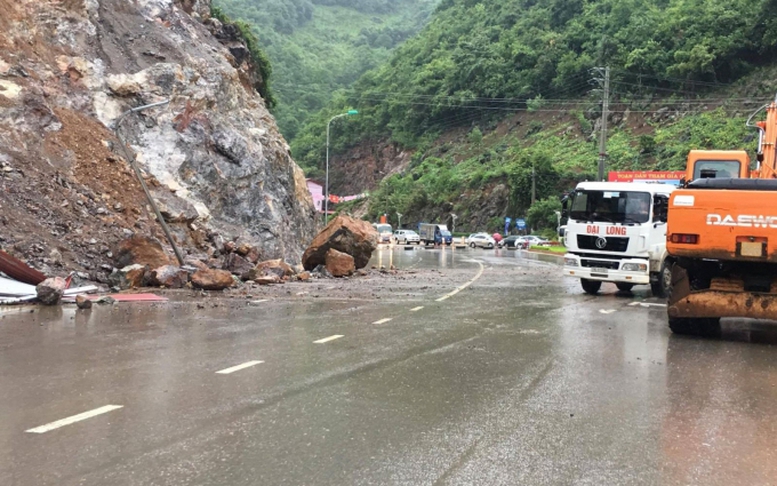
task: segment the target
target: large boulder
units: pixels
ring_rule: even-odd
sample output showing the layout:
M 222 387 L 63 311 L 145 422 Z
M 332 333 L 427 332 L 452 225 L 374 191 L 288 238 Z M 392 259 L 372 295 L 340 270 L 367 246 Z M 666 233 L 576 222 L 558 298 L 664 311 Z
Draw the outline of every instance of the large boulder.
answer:
M 67 286 L 66 281 L 60 277 L 53 277 L 45 280 L 36 286 L 36 290 L 38 301 L 45 305 L 58 305 L 61 301 L 62 297 Z
M 354 258 L 352 256 L 334 249 L 330 249 L 327 253 L 325 259 L 325 265 L 330 274 L 335 277 L 340 277 L 349 276 L 353 274 L 355 270 Z
M 226 270 L 236 275 L 242 275 L 254 268 L 254 266 L 248 260 L 236 253 L 229 253 L 223 258 L 222 269 Z
M 293 268 L 281 259 L 275 259 L 262 262 L 258 264 L 253 268 L 241 275 L 241 279 L 245 281 L 250 280 L 257 281 L 260 277 L 267 276 L 276 276 L 279 280 L 285 277 L 289 277 L 295 274 Z
M 189 280 L 189 272 L 179 267 L 172 265 L 166 265 L 152 270 L 149 274 L 148 283 L 153 286 L 172 288 L 183 288 Z
M 192 275 L 191 280 L 193 287 L 206 290 L 221 290 L 232 287 L 235 283 L 231 273 L 225 270 L 211 269 L 199 270 Z
M 326 264 L 326 256 L 330 249 L 334 249 L 340 252 L 345 253 L 353 257 L 356 268 L 364 268 L 368 263 L 370 258 L 378 243 L 378 234 L 371 224 L 365 221 L 353 219 L 347 216 L 340 215 L 333 219 L 314 239 L 303 255 L 302 261 L 305 270 L 313 270 L 319 265 Z
M 115 258 L 115 267 L 120 268 L 135 264 L 146 265 L 152 268 L 157 268 L 172 263 L 170 258 L 156 239 L 143 236 L 135 236 L 121 241 L 114 252 Z
M 137 264 L 126 266 L 120 269 L 114 269 L 107 279 L 110 286 L 124 290 L 142 287 L 144 282 L 144 278 L 147 268 L 145 265 Z

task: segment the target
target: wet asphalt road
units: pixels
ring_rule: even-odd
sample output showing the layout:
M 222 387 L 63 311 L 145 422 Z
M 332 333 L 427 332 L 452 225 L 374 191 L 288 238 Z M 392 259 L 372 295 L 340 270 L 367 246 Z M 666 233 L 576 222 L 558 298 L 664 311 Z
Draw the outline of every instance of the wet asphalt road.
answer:
M 559 267 L 515 252 L 475 250 L 452 252 L 396 250 L 390 257 L 399 268 L 440 269 L 448 287 L 416 285 L 397 291 L 389 280 L 383 298 L 307 298 L 276 298 L 250 305 L 198 309 L 194 301 L 160 304 L 119 304 L 83 312 L 72 308 L 0 309 L 0 485 L 164 485 L 527 484 L 775 484 L 777 476 L 777 347 L 777 327 L 751 322 L 727 322 L 721 341 L 671 336 L 665 325 L 665 309 L 644 289 L 622 295 L 606 284 L 600 297 L 584 296 L 577 281 L 561 278 Z M 39 434 L 25 431 L 108 405 L 123 407 Z M 247 367 L 227 374 L 215 373 L 245 363 Z M 343 336 L 317 345 L 314 341 L 338 335 Z

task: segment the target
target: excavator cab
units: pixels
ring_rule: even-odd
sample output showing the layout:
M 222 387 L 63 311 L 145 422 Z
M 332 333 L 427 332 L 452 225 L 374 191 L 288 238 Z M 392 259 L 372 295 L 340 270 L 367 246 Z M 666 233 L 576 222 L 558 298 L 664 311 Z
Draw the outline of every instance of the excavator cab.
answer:
M 750 159 L 746 151 L 742 150 L 723 151 L 707 150 L 692 150 L 688 156 L 685 179 L 686 184 L 699 179 L 742 178 L 750 178 Z

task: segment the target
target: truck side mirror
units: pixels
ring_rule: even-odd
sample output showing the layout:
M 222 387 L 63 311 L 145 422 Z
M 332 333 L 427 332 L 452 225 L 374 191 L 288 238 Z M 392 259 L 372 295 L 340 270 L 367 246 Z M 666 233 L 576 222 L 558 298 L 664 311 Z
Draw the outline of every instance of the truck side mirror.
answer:
M 562 200 L 562 204 L 561 217 L 563 219 L 568 218 L 568 204 L 569 198 L 565 196 Z
M 666 223 L 668 214 L 668 204 L 669 198 L 667 195 L 659 194 L 654 197 L 653 223 Z

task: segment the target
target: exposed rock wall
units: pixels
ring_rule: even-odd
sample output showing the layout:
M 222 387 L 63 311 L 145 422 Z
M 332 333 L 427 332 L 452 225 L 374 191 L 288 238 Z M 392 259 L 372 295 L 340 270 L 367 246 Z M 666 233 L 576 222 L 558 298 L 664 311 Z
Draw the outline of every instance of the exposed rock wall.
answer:
M 382 141 L 370 140 L 351 149 L 344 154 L 336 154 L 330 161 L 330 181 L 332 193 L 345 196 L 355 194 L 374 189 L 383 179 L 407 169 L 413 152 L 401 148 L 398 144 Z
M 0 0 L 0 167 L 0 243 L 48 266 L 92 270 L 110 257 L 108 247 L 130 233 L 162 236 L 110 128 L 128 108 L 169 99 L 169 105 L 126 117 L 121 132 L 149 177 L 148 181 L 174 223 L 174 233 L 188 253 L 214 251 L 214 233 L 222 239 L 237 239 L 259 245 L 267 257 L 282 257 L 295 263 L 314 234 L 314 211 L 301 170 L 294 163 L 272 117 L 254 88 L 256 80 L 232 30 L 209 18 L 209 0 Z M 54 248 L 63 255 L 49 255 Z

